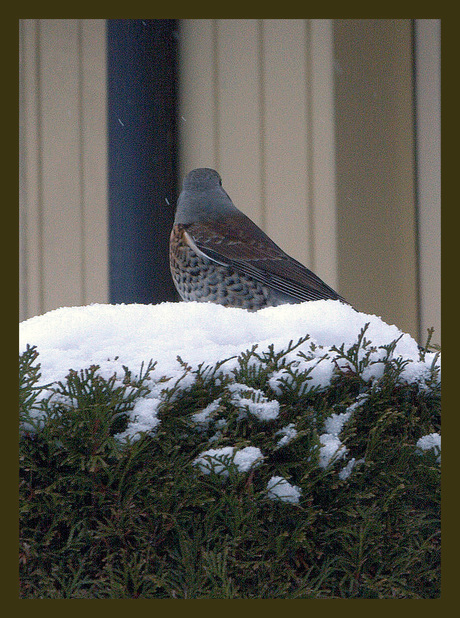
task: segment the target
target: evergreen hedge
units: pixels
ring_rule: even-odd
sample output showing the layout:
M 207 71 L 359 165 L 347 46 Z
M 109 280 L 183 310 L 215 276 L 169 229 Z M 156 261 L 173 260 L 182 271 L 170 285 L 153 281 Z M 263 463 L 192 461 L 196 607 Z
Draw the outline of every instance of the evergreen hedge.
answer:
M 363 378 L 370 362 L 363 330 L 355 346 L 334 348 L 338 363 L 331 383 L 327 388 L 311 387 L 309 371 L 286 358 L 305 338 L 282 352 L 254 348 L 241 355 L 233 372 L 223 372 L 223 363 L 193 369 L 181 360 L 187 381 L 165 382 L 156 430 L 122 440 L 134 403 L 148 393 L 152 361 L 137 376 L 126 366 L 124 376 L 100 377 L 97 366 L 69 373 L 65 382 L 40 387 L 39 351 L 31 346 L 20 356 L 20 598 L 146 598 L 215 599 L 402 598 L 435 598 L 440 596 L 440 452 L 437 446 L 423 450 L 419 439 L 440 433 L 440 385 L 438 364 L 433 361 L 428 379 L 410 384 L 400 378 L 406 362 L 392 355 L 396 342 L 388 346 L 382 377 L 370 381 Z M 325 458 L 325 431 L 328 421 L 340 421 L 335 438 L 341 449 Z M 260 450 L 261 456 L 243 471 L 235 456 L 249 446 Z M 278 479 L 287 481 L 295 493 L 284 499 L 269 492 Z M 269 418 L 262 413 L 274 407 L 279 413 Z M 202 455 L 211 449 L 226 454 Z M 273 374 L 283 375 L 274 386 Z

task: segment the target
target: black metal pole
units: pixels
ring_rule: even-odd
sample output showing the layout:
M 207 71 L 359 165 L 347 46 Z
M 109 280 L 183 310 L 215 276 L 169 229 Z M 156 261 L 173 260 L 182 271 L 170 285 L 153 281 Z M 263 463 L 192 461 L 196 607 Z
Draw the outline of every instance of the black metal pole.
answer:
M 110 303 L 154 303 L 178 299 L 169 272 L 168 257 L 168 240 L 173 221 L 176 196 L 176 171 L 177 33 L 177 20 L 108 20 L 108 118 Z

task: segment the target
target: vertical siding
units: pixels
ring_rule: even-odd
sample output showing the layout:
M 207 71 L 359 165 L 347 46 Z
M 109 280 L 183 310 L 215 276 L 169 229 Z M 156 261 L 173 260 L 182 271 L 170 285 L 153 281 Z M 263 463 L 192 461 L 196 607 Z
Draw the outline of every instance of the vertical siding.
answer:
M 414 142 L 413 66 L 411 21 L 386 19 L 366 20 L 351 19 L 334 21 L 334 43 L 337 66 L 335 85 L 337 188 L 337 213 L 339 225 L 339 278 L 344 296 L 360 310 L 377 315 L 418 338 L 418 302 Z
M 83 257 L 84 284 L 83 295 L 84 302 L 108 302 L 108 191 L 107 187 L 108 169 L 107 140 L 107 124 L 106 27 L 105 20 L 81 20 L 81 153 L 82 179 Z
M 305 264 L 311 263 L 311 221 L 308 208 L 311 196 L 309 161 L 311 139 L 309 122 L 308 57 L 309 38 L 306 23 L 302 20 L 263 20 L 262 25 L 262 58 L 263 104 L 262 108 L 264 157 L 263 179 L 264 183 L 266 216 L 264 221 L 266 230 L 274 240 L 289 250 L 291 255 Z
M 334 178 L 334 141 L 331 85 L 332 81 L 331 24 L 329 20 L 183 20 L 181 24 L 181 88 L 180 157 L 181 177 L 192 168 L 204 166 L 215 167 L 221 173 L 225 187 L 237 206 L 265 229 L 267 233 L 289 253 L 308 266 L 315 267 L 317 273 L 332 285 L 336 285 L 336 236 Z M 314 70 L 316 83 L 310 78 Z
M 40 111 L 36 94 L 38 90 L 38 24 L 36 20 L 21 20 L 20 25 L 20 167 L 20 317 L 22 319 L 41 313 L 43 304 L 42 263 L 42 213 L 38 206 L 41 202 L 40 181 L 40 127 L 39 123 Z
M 440 20 L 424 19 L 416 19 L 415 24 L 417 119 L 417 156 L 418 222 L 420 266 L 421 324 L 420 341 L 425 342 L 428 328 L 435 327 L 433 342 L 441 343 L 441 202 L 440 170 L 441 164 L 440 143 L 441 139 L 440 120 L 441 91 L 440 76 Z
M 193 167 L 217 167 L 217 100 L 215 96 L 216 82 L 215 24 L 213 20 L 181 20 L 180 25 L 179 106 L 180 147 L 181 169 L 183 174 Z
M 83 276 L 84 266 L 83 249 L 81 141 L 80 46 L 79 25 L 76 20 L 39 20 L 39 64 L 38 68 L 40 123 L 41 191 L 42 227 L 42 262 L 43 266 L 44 310 L 62 305 L 78 305 L 84 303 Z
M 21 120 L 21 202 L 20 207 L 21 243 L 21 319 L 64 305 L 78 305 L 107 299 L 107 223 L 105 116 L 105 22 L 101 20 L 21 20 L 21 57 L 20 86 L 22 103 Z
M 261 69 L 259 52 L 260 42 L 260 34 L 257 20 L 229 20 L 216 21 L 216 34 L 217 40 L 216 53 L 217 87 L 216 94 L 218 103 L 217 124 L 217 164 L 228 191 L 236 203 L 245 209 L 246 213 L 259 224 L 263 222 L 264 210 L 262 187 L 262 148 L 260 112 Z M 252 179 L 252 183 L 244 182 L 248 178 Z
M 328 277 L 328 282 L 333 288 L 338 288 L 337 219 L 335 158 L 336 154 L 335 135 L 335 109 L 333 71 L 333 36 L 331 20 L 311 20 L 311 46 L 311 68 L 309 74 L 312 92 L 311 101 L 311 171 L 313 196 L 311 200 L 313 236 L 312 267 L 317 274 L 323 277 Z

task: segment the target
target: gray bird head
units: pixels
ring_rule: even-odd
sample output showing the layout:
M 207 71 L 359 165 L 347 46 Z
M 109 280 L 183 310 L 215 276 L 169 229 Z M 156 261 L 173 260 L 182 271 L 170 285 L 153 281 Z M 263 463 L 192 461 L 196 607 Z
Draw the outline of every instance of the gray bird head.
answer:
M 197 168 L 188 173 L 185 178 L 183 184 L 183 188 L 178 200 L 174 223 L 188 224 L 212 219 L 216 219 L 235 214 L 239 212 L 223 188 L 220 176 L 215 170 L 208 168 Z

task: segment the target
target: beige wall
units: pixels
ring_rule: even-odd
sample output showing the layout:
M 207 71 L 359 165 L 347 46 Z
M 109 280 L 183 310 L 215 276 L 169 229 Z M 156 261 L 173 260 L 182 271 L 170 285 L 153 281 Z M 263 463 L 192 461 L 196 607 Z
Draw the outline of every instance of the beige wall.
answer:
M 439 88 L 439 21 L 417 19 L 417 141 L 414 145 L 411 57 L 411 25 L 409 20 L 378 20 L 370 31 L 368 20 L 182 20 L 180 31 L 180 174 L 203 164 L 218 169 L 234 202 L 268 232 L 287 251 L 316 272 L 362 310 L 374 313 L 418 337 L 419 326 L 434 325 L 439 333 Z M 105 20 L 21 20 L 20 25 L 20 292 L 21 320 L 59 306 L 108 301 L 106 70 Z M 414 149 L 423 168 L 418 178 L 419 205 L 415 205 Z
M 105 52 L 105 20 L 20 20 L 20 314 L 22 319 L 65 305 L 79 305 L 91 302 L 108 302 L 108 292 L 106 95 Z
M 334 46 L 337 65 L 336 92 L 337 157 L 339 242 L 339 278 L 344 296 L 361 310 L 382 316 L 385 321 L 396 324 L 403 330 L 418 337 L 417 235 L 416 227 L 414 137 L 414 116 L 411 20 L 334 20 Z
M 440 301 L 441 295 L 441 160 L 441 123 L 440 44 L 440 20 L 416 20 L 415 36 L 416 52 L 416 80 L 417 157 L 418 223 L 420 272 L 419 273 L 421 303 L 420 308 L 421 333 L 423 341 L 428 327 L 434 326 L 435 330 L 433 341 L 440 343 L 441 331 Z
M 364 311 L 377 314 L 415 336 L 422 343 L 426 342 L 428 326 L 435 326 L 434 342 L 440 343 L 441 332 L 440 315 L 440 39 L 439 20 L 415 20 L 415 32 L 411 20 L 334 20 L 334 46 L 337 66 L 335 104 L 336 115 L 337 211 L 339 233 L 338 268 L 343 294 Z M 413 64 L 414 42 L 415 46 L 415 82 Z

